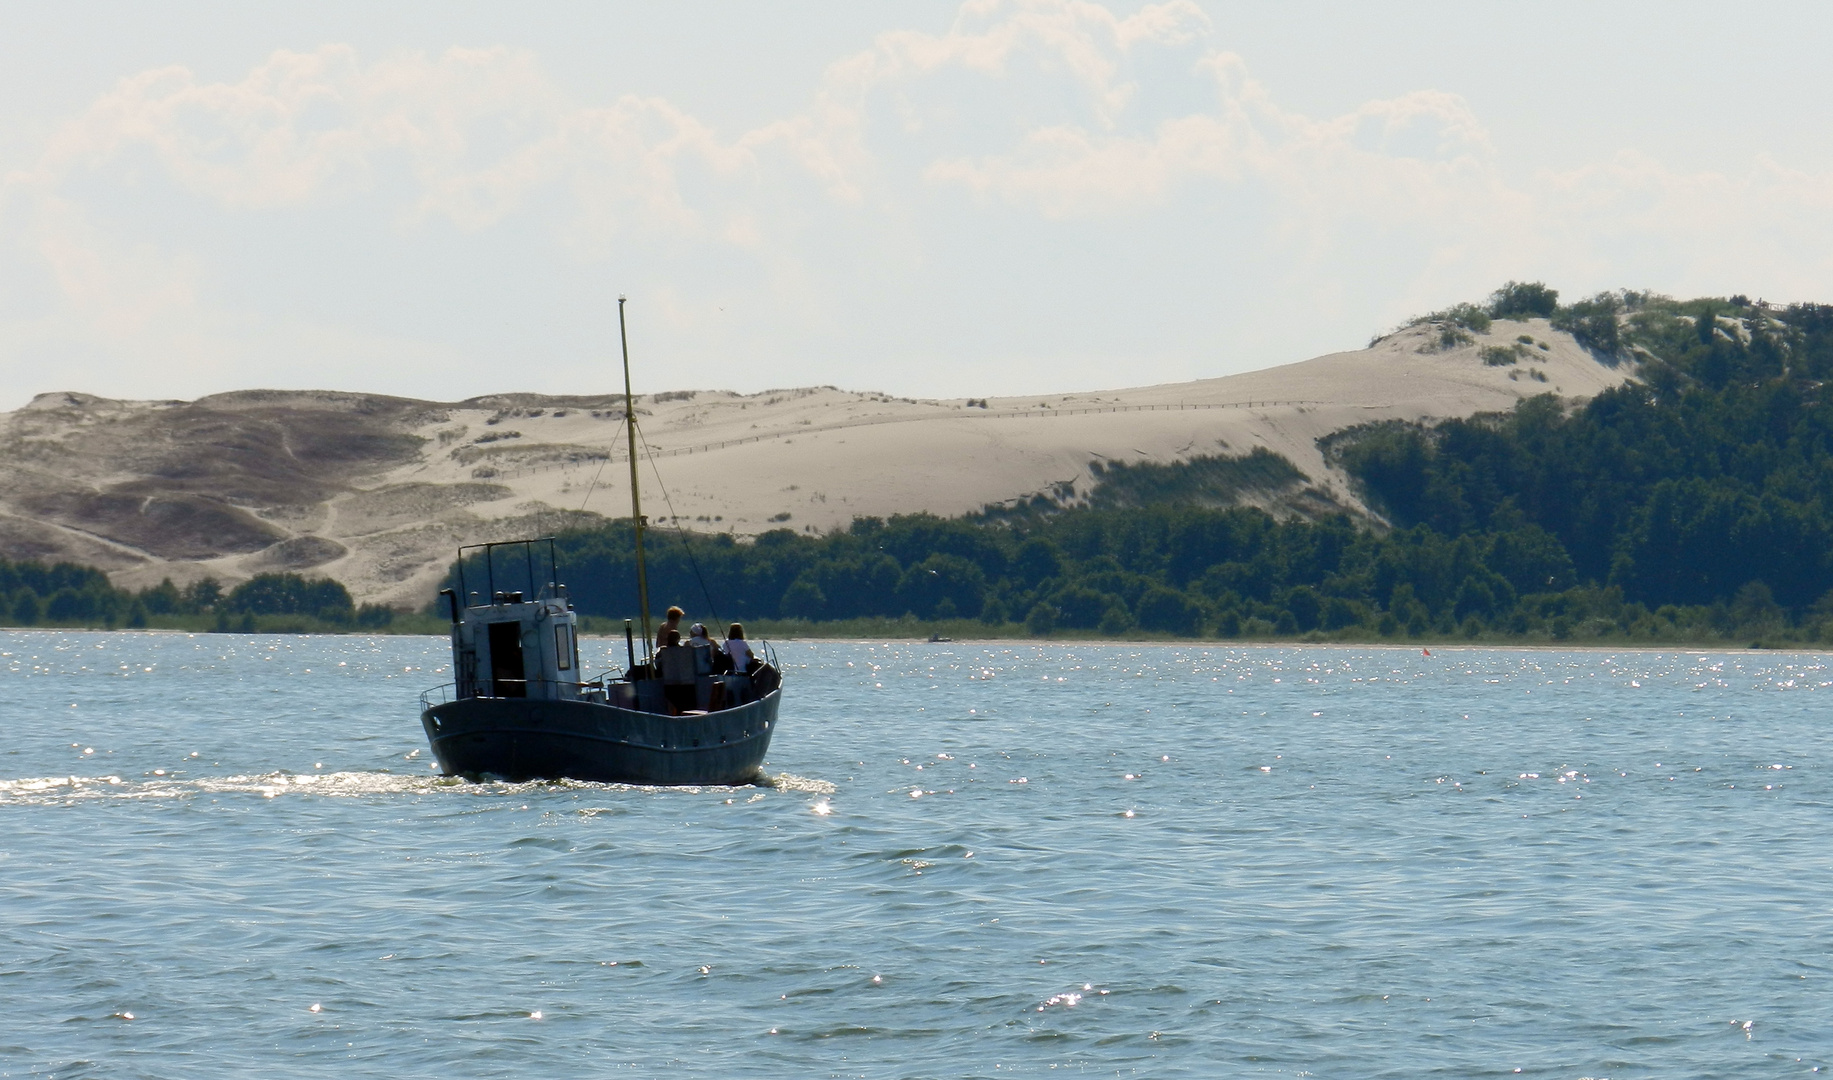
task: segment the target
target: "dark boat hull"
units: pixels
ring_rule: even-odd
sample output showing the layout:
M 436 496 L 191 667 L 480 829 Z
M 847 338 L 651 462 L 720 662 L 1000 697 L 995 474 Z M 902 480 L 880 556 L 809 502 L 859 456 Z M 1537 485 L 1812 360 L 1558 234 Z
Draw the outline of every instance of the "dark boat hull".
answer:
M 447 775 L 494 776 L 509 780 L 570 779 L 650 785 L 707 785 L 748 783 L 758 775 L 774 729 L 781 692 L 779 688 L 753 702 L 699 716 L 678 717 L 631 710 L 588 701 L 471 697 L 434 706 L 423 711 L 422 719 L 433 753 Z

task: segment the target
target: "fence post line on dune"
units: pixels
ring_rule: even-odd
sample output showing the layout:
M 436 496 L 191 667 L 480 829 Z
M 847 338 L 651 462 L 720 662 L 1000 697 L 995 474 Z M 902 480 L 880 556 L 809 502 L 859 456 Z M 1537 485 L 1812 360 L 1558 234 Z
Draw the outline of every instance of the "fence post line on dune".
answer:
M 1301 400 L 1210 402 L 1167 404 L 1124 405 L 1079 409 L 1050 409 L 976 413 L 965 416 L 937 415 L 880 418 L 840 422 L 710 443 L 662 449 L 649 446 L 651 457 L 668 457 L 708 452 L 732 446 L 861 427 L 940 420 L 983 420 L 1066 417 L 1143 411 L 1241 409 L 1315 405 L 1320 402 Z M 511 479 L 571 467 L 573 461 L 550 461 L 511 468 L 493 469 L 487 475 L 502 479 Z M 615 460 L 614 447 L 604 450 L 604 460 Z

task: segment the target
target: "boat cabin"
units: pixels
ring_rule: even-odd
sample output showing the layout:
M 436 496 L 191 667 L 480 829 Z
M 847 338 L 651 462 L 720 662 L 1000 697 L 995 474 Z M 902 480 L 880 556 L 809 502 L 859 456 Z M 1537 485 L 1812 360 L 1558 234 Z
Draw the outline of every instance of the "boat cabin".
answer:
M 461 547 L 458 567 L 459 589 L 442 591 L 451 606 L 455 690 L 458 697 L 530 698 L 546 700 L 580 698 L 583 680 L 579 667 L 576 614 L 557 577 L 552 539 L 546 539 L 545 575 L 537 578 L 536 541 L 503 542 Z M 468 552 L 482 551 L 482 566 L 466 566 Z M 471 581 L 481 569 L 483 581 Z

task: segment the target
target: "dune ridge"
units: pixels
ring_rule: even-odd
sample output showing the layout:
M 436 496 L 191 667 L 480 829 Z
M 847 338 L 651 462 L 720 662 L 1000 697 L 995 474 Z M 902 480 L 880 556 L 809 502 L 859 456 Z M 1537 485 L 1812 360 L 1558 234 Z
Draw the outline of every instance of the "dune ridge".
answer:
M 213 576 L 229 584 L 274 569 L 334 576 L 361 602 L 424 604 L 457 545 L 551 530 L 587 514 L 623 516 L 630 506 L 621 395 L 500 394 L 449 403 L 342 392 L 255 390 L 182 401 L 124 401 L 76 393 L 45 394 L 0 419 L 0 556 L 96 564 L 125 588 Z M 1349 427 L 1385 420 L 1421 421 L 1499 411 L 1540 392 L 1580 401 L 1633 376 L 1633 365 L 1605 363 L 1566 334 L 1538 320 L 1503 321 L 1446 349 L 1431 326 L 1406 328 L 1361 349 L 1235 376 L 1092 392 L 997 398 L 916 399 L 818 386 L 741 394 L 713 389 L 646 393 L 637 402 L 646 513 L 654 520 L 749 536 L 774 528 L 824 531 L 860 517 L 924 511 L 950 516 L 1039 497 L 1070 505 L 1086 498 L 1106 465 L 1248 455 L 1261 447 L 1293 463 L 1304 483 L 1238 496 L 1281 512 L 1365 511 L 1345 477 L 1326 462 L 1318 441 Z M 677 372 L 643 371 L 644 381 L 667 383 Z

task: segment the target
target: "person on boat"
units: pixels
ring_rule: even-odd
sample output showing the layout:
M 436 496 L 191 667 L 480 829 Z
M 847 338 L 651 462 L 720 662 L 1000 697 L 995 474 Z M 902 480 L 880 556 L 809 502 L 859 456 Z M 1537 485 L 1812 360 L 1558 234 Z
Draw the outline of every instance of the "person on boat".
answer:
M 703 675 L 718 674 L 719 664 L 716 655 L 721 651 L 714 647 L 709 638 L 707 627 L 701 623 L 696 623 L 691 627 L 686 645 L 694 651 L 697 669 Z
M 679 629 L 668 629 L 663 632 L 663 645 L 655 654 L 656 665 L 664 684 L 664 694 L 672 713 L 678 715 L 697 707 L 697 667 L 693 649 L 682 644 Z
M 676 606 L 670 606 L 665 613 L 665 621 L 658 629 L 656 637 L 656 646 L 658 650 L 666 646 L 666 638 L 671 631 L 679 634 L 681 621 L 685 614 L 684 610 Z
M 737 622 L 730 624 L 727 641 L 723 644 L 725 653 L 730 660 L 733 672 L 748 673 L 754 658 L 752 651 L 746 640 L 743 625 Z
M 721 676 L 732 674 L 734 670 L 732 661 L 722 642 L 712 642 L 708 633 L 705 637 L 712 664 L 712 675 Z M 705 629 L 697 624 L 697 629 Z
M 716 677 L 731 673 L 731 666 L 727 653 L 710 640 L 708 629 L 704 624 L 696 623 L 691 628 L 687 645 L 695 656 L 697 677 L 709 681 L 707 711 L 717 711 L 726 707 L 724 680 Z

